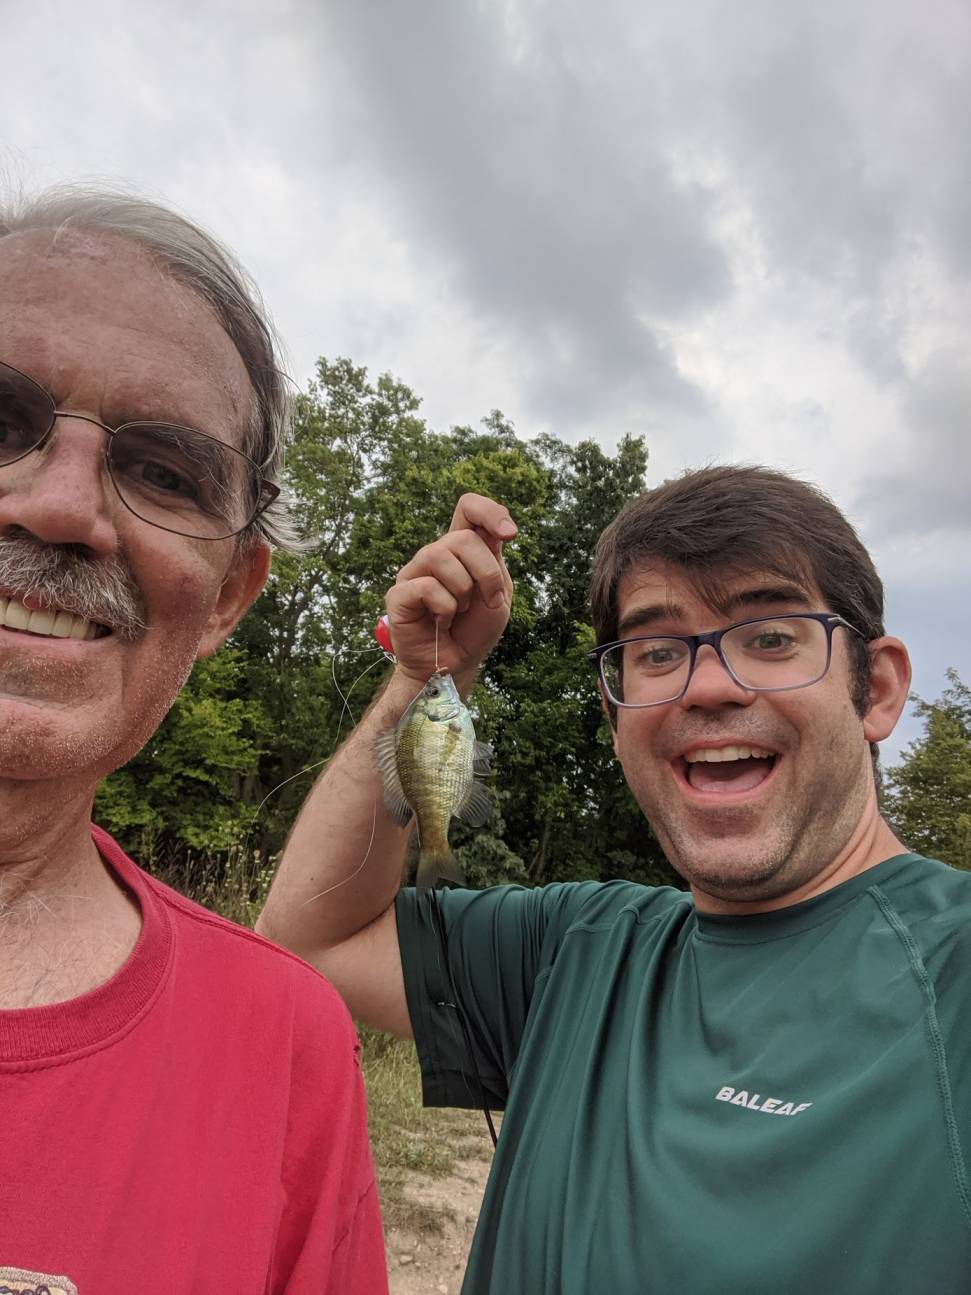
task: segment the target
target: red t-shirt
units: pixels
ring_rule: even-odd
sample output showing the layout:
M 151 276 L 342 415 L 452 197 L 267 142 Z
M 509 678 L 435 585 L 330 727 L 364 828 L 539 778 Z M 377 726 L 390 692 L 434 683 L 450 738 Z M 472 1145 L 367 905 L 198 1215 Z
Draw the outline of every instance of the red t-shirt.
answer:
M 75 1001 L 0 1014 L 0 1289 L 109 1295 L 235 1292 L 264 1295 L 383 1295 L 387 1288 L 379 1210 L 366 1127 L 365 1099 L 353 1026 L 339 997 L 323 978 L 296 957 L 184 899 L 138 869 L 106 834 L 94 828 L 94 840 L 104 859 L 142 906 L 142 930 L 131 956 L 111 980 Z

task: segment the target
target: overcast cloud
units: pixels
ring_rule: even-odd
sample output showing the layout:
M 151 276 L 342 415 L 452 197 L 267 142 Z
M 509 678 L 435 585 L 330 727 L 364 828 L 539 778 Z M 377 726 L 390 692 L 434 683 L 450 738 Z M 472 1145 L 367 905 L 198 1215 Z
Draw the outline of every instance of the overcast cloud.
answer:
M 178 204 L 232 244 L 258 280 L 289 348 L 295 378 L 306 381 L 319 354 L 342 355 L 401 377 L 421 395 L 432 427 L 473 422 L 498 405 L 525 435 L 593 436 L 609 447 L 629 430 L 647 437 L 652 482 L 708 459 L 767 462 L 812 477 L 839 500 L 872 546 L 888 587 L 889 624 L 913 645 L 920 693 L 938 696 L 949 664 L 971 681 L 971 444 L 967 427 L 971 396 L 971 157 L 964 124 L 971 118 L 971 9 L 964 0 L 849 2 L 845 0 L 669 0 L 648 5 L 632 0 L 306 0 L 128 4 L 115 0 L 3 0 L 5 73 L 0 89 L 1 154 L 8 171 L 32 184 L 89 175 L 124 179 Z M 885 752 L 891 759 L 916 728 L 909 722 Z

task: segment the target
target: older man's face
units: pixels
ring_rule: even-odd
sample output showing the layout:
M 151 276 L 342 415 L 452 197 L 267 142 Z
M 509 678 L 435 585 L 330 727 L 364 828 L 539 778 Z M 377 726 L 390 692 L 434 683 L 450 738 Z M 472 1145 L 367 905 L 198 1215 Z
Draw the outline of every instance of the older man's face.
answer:
M 167 533 L 133 516 L 118 499 L 105 469 L 106 432 L 88 422 L 60 419 L 46 448 L 0 470 L 0 545 L 14 541 L 71 553 L 90 563 L 95 582 L 112 566 L 141 614 L 146 628 L 131 638 L 113 632 L 83 641 L 0 626 L 0 778 L 77 778 L 82 786 L 127 760 L 158 726 L 198 656 L 216 648 L 262 586 L 268 565 L 265 546 L 240 559 L 234 540 L 209 542 Z M 238 447 L 253 396 L 247 373 L 231 341 L 200 297 L 164 276 L 144 253 L 119 238 L 75 232 L 57 237 L 38 231 L 0 238 L 0 360 L 26 373 L 51 393 L 59 409 L 90 415 L 113 427 L 127 421 L 154 419 L 196 428 Z M 6 579 L 0 597 L 25 593 Z

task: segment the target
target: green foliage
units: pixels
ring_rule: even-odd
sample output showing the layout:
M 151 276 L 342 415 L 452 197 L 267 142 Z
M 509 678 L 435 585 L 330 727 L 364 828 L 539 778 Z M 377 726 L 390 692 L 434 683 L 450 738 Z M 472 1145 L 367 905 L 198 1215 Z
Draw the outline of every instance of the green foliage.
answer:
M 198 851 L 226 851 L 240 844 L 247 819 L 239 809 L 267 737 L 265 716 L 260 698 L 237 695 L 246 663 L 240 651 L 229 648 L 199 663 L 157 733 L 129 764 L 102 784 L 95 804 L 96 816 L 107 829 L 126 839 L 137 833 L 142 852 L 157 857 L 160 839 Z
M 905 842 L 914 850 L 971 872 L 971 690 L 952 669 L 946 673 L 950 684 L 938 701 L 929 703 L 918 697 L 912 698 L 916 712 L 924 721 L 924 735 L 907 748 L 901 764 L 887 772 L 887 811 Z
M 97 802 L 100 820 L 143 860 L 154 861 L 207 897 L 229 867 L 242 905 L 251 904 L 314 776 L 348 731 L 385 673 L 371 633 L 399 566 L 446 528 L 459 495 L 472 490 L 504 501 L 520 525 L 520 536 L 506 553 L 517 587 L 511 622 L 472 699 L 479 736 L 496 746 L 493 821 L 474 833 L 456 827 L 452 841 L 473 885 L 624 875 L 650 880 L 669 879 L 661 854 L 617 771 L 586 651 L 593 645 L 586 600 L 590 560 L 599 533 L 627 499 L 643 489 L 647 454 L 641 440 L 627 437 L 612 456 L 591 441 L 570 446 L 549 435 L 525 443 L 497 410 L 473 427 L 437 434 L 426 428 L 415 393 L 386 374 L 374 381 L 348 360 L 319 360 L 315 379 L 299 398 L 286 478 L 303 528 L 319 542 L 305 555 L 277 555 L 268 585 L 223 652 L 200 665 L 156 737 L 132 763 L 107 781 Z

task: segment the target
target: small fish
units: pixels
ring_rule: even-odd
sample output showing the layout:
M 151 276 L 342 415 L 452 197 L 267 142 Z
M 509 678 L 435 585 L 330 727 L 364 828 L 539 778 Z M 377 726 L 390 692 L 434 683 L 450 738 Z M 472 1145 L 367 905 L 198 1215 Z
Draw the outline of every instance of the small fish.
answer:
M 491 813 L 491 801 L 483 784 L 475 780 L 475 774 L 488 773 L 492 749 L 476 740 L 472 720 L 448 672 L 440 669 L 430 679 L 395 727 L 382 734 L 377 745 L 386 805 L 394 820 L 404 827 L 414 812 L 417 822 L 420 851 L 416 886 L 421 895 L 443 878 L 461 883 L 462 873 L 447 841 L 450 818 L 456 817 L 472 826 L 480 826 Z

